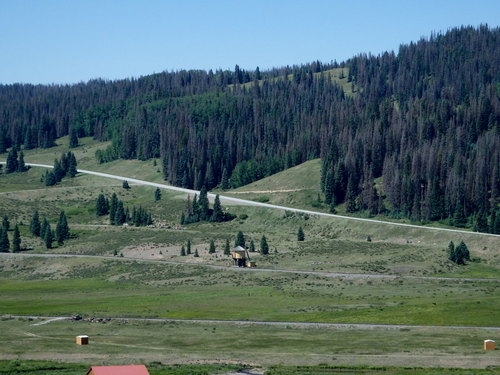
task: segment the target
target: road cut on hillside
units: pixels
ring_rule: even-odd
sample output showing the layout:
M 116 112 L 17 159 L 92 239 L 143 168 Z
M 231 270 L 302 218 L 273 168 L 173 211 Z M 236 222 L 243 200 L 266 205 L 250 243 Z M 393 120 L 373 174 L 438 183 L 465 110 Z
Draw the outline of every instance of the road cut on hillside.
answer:
M 410 228 L 438 231 L 442 231 L 482 236 L 491 236 L 500 238 L 500 235 L 487 233 L 476 232 L 454 229 L 431 227 L 385 221 L 372 219 L 347 216 L 325 213 L 315 211 L 282 206 L 242 199 L 228 196 L 220 195 L 221 201 L 228 203 L 262 207 L 306 214 L 365 222 L 375 223 Z M 82 169 L 78 169 L 78 173 L 82 173 L 124 181 L 131 183 L 156 187 L 188 194 L 199 194 L 199 191 L 175 186 L 151 182 L 138 179 Z M 32 163 L 26 163 L 26 165 L 34 167 L 53 168 L 51 165 Z M 208 193 L 209 198 L 215 198 L 216 194 Z M 4 162 L 0 162 L 0 164 L 7 164 Z

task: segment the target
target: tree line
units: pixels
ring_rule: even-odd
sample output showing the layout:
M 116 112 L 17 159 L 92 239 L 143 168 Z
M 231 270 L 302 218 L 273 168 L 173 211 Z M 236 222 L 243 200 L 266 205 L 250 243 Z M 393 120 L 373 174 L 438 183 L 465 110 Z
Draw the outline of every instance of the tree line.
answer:
M 497 80 L 500 73 L 499 28 L 482 27 L 460 27 L 400 46 L 399 51 L 383 53 L 377 56 L 361 54 L 341 63 L 324 64 L 319 62 L 262 71 L 245 71 L 236 66 L 234 71 L 189 71 L 165 72 L 135 79 L 112 81 L 94 80 L 84 84 L 62 86 L 0 85 L 0 153 L 15 145 L 19 148 L 51 147 L 56 137 L 68 135 L 77 142 L 78 137 L 89 136 L 112 143 L 107 149 L 99 151 L 95 156 L 102 163 L 119 158 L 143 160 L 161 158 L 164 178 L 174 185 L 200 190 L 204 186 L 209 190 L 218 185 L 224 189 L 243 185 L 312 158 L 322 157 L 321 199 L 334 211 L 339 204 L 344 204 L 347 212 L 374 215 L 382 214 L 419 221 L 441 220 L 459 227 L 467 226 L 485 230 L 484 217 L 488 223 L 488 231 L 499 215 L 498 206 L 500 187 L 500 105 Z M 341 69 L 354 94 L 347 95 L 332 77 L 334 69 Z

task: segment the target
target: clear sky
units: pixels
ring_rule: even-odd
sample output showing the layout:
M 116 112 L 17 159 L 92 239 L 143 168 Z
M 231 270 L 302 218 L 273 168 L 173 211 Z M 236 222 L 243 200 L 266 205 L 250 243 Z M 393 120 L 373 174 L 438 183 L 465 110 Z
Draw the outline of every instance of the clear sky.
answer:
M 96 78 L 114 79 L 140 76 L 156 72 L 186 69 L 234 69 L 235 63 L 244 69 L 267 68 L 318 61 L 329 62 L 333 60 L 342 61 L 360 52 L 377 54 L 384 51 L 397 50 L 399 45 L 456 26 L 486 23 L 492 27 L 500 26 L 500 0 L 281 0 L 31 0 L 0 0 L 0 83 L 74 83 Z

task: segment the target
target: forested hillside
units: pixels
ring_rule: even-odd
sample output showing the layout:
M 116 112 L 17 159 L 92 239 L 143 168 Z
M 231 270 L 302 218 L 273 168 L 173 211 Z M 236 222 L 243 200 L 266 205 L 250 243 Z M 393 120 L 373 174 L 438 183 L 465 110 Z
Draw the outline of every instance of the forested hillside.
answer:
M 312 158 L 321 157 L 323 161 L 322 186 L 326 202 L 333 206 L 345 202 L 348 212 L 364 211 L 373 214 L 385 213 L 418 221 L 446 219 L 453 225 L 464 226 L 473 221 L 477 230 L 494 232 L 500 186 L 500 29 L 461 27 L 401 47 L 397 53 L 385 53 L 378 56 L 360 55 L 341 63 L 315 63 L 264 71 L 245 71 L 236 66 L 234 71 L 179 71 L 117 81 L 96 80 L 76 85 L 60 86 L 0 85 L 0 153 L 13 145 L 26 148 L 51 147 L 57 137 L 70 134 L 74 142 L 81 136 L 92 136 L 100 140 L 112 140 L 112 145 L 95 156 L 103 163 L 119 158 L 163 158 L 165 178 L 174 184 L 199 189 L 204 185 L 210 189 L 220 184 L 237 187 Z M 352 87 L 348 96 L 339 83 L 339 79 L 347 80 Z

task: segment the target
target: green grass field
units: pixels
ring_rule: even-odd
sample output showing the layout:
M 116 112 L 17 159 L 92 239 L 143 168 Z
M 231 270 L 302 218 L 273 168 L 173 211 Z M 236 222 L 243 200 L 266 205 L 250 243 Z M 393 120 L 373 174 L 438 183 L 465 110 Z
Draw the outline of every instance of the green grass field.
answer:
M 0 174 L 0 216 L 8 215 L 12 223 L 20 223 L 24 252 L 42 255 L 48 253 L 110 256 L 110 259 L 88 258 L 0 257 L 0 315 L 28 315 L 61 316 L 81 314 L 85 317 L 129 317 L 351 323 L 404 324 L 434 326 L 500 326 L 500 300 L 497 283 L 500 276 L 500 242 L 498 237 L 410 228 L 293 213 L 286 211 L 239 205 L 223 205 L 238 218 L 230 222 L 179 225 L 179 218 L 185 204 L 186 195 L 164 190 L 160 201 L 154 202 L 154 187 L 134 186 L 129 190 L 122 189 L 120 181 L 81 174 L 48 189 L 40 181 L 44 168 L 32 168 L 26 173 Z M 59 321 L 32 327 L 36 321 L 6 319 L 0 322 L 0 358 L 6 359 L 5 366 L 43 367 L 52 365 L 14 361 L 53 359 L 78 363 L 74 369 L 59 363 L 61 374 L 75 373 L 94 361 L 99 363 L 162 362 L 167 364 L 203 362 L 198 369 L 183 367 L 179 373 L 217 373 L 217 367 L 203 367 L 208 362 L 265 365 L 269 374 L 312 374 L 338 371 L 333 366 L 384 366 L 380 368 L 355 368 L 352 373 L 393 373 L 424 374 L 426 370 L 403 367 L 483 368 L 500 365 L 499 352 L 486 353 L 481 349 L 484 338 L 498 339 L 498 330 L 435 328 L 372 329 L 368 330 L 227 324 L 126 322 L 116 321 L 101 323 Z M 223 193 L 237 197 L 308 209 L 327 210 L 318 203 L 320 161 L 313 160 L 244 187 Z M 258 247 L 262 234 L 267 237 L 271 252 L 268 256 L 251 253 L 259 268 L 404 276 L 402 278 L 330 277 L 319 275 L 209 268 L 204 265 L 232 266 L 232 260 L 221 252 L 226 238 L 232 243 L 239 230 Z M 158 182 L 162 182 L 159 163 L 121 160 L 99 165 L 94 158 L 95 151 L 108 145 L 84 138 L 80 147 L 74 150 L 81 168 Z M 157 225 L 153 228 L 117 227 L 108 225 L 108 218 L 95 216 L 95 200 L 100 192 L 108 196 L 115 192 L 127 207 L 141 206 L 151 211 Z M 48 218 L 54 228 L 60 209 L 66 212 L 73 237 L 62 245 L 48 250 L 40 239 L 29 235 L 28 223 L 35 209 Z M 467 244 L 475 261 L 465 266 L 456 266 L 447 260 L 446 247 L 451 240 L 457 244 L 463 239 Z M 67 139 L 63 138 L 55 149 L 26 151 L 25 161 L 50 164 L 67 149 Z M 75 334 L 91 334 L 95 344 L 85 348 L 72 346 Z M 441 276 L 495 279 L 490 281 L 419 279 L 412 276 Z M 178 250 L 189 241 L 201 257 L 181 257 Z M 296 234 L 299 226 L 304 229 L 306 240 L 298 243 Z M 152 374 L 175 373 L 159 364 Z M 209 240 L 215 240 L 216 254 L 207 254 Z M 342 367 L 338 372 L 351 373 L 349 367 Z M 162 261 L 182 262 L 171 265 Z M 432 373 L 449 373 L 439 369 Z

